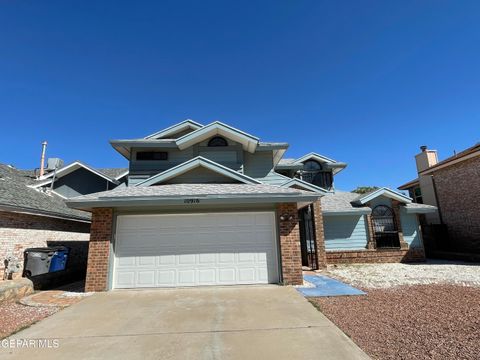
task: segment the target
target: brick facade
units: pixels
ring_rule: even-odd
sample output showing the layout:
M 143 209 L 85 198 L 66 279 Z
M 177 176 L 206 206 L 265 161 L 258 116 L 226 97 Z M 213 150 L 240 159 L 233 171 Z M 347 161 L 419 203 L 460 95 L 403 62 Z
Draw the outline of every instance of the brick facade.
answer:
M 62 244 L 72 247 L 78 242 L 87 242 L 89 238 L 90 223 L 86 223 L 42 216 L 21 213 L 7 212 L 0 212 L 0 270 L 3 275 L 4 265 L 3 260 L 8 256 L 14 255 L 21 263 L 23 269 L 23 253 L 26 248 L 37 247 L 43 247 Z M 14 277 L 20 277 L 22 272 L 14 274 Z M 77 259 L 71 260 L 76 261 Z
M 283 203 L 277 205 L 277 214 L 279 225 L 279 230 L 280 246 L 283 280 L 284 284 L 297 285 L 303 284 L 302 265 L 300 242 L 300 238 L 297 203 Z M 284 220 L 279 218 L 284 216 Z
M 442 169 L 435 170 L 434 175 L 434 179 L 437 191 L 439 210 L 442 216 L 443 222 L 447 225 L 450 239 L 451 249 L 458 252 L 463 252 L 480 253 L 480 157 L 477 157 L 454 164 L 452 164 Z
M 323 215 L 321 205 L 321 200 L 319 199 L 313 203 L 314 221 L 316 242 L 317 260 L 317 264 L 319 269 L 326 267 L 327 263 L 326 253 L 325 248 L 325 239 L 324 232 Z
M 425 254 L 423 249 L 401 249 L 397 250 L 369 249 L 365 250 L 356 250 L 334 251 L 328 251 L 326 254 L 328 264 L 338 264 L 361 263 L 389 263 L 408 262 L 425 261 Z
M 104 291 L 108 289 L 108 275 L 109 265 L 110 243 L 112 238 L 113 224 L 113 209 L 109 208 L 95 208 L 92 213 L 92 223 L 90 236 L 89 251 L 85 291 Z

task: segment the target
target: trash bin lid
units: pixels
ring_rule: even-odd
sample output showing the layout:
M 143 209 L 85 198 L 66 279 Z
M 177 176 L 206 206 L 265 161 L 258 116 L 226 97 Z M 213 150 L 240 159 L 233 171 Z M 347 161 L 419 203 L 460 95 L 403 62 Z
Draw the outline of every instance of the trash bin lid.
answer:
M 38 252 L 47 253 L 54 252 L 55 250 L 55 249 L 48 247 L 40 247 L 38 248 L 28 248 L 24 250 L 25 253 L 34 252 Z

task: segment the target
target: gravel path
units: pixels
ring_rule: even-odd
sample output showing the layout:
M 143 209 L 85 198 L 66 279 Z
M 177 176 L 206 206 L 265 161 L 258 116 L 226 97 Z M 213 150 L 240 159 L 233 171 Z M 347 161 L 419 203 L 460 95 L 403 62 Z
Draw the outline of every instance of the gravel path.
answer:
M 390 264 L 369 264 L 335 265 L 328 266 L 325 274 L 342 280 L 352 285 L 367 288 L 389 288 L 394 286 L 409 285 L 436 284 L 453 284 L 467 286 L 480 286 L 480 264 L 451 262 L 447 261 L 429 261 L 425 263 L 407 264 L 394 263 Z
M 52 307 L 32 307 L 14 303 L 5 303 L 0 305 L 0 339 L 6 337 L 15 332 L 40 320 L 57 312 L 60 308 Z
M 386 289 L 363 289 L 368 292 L 368 296 L 350 296 L 310 299 L 329 318 L 347 334 L 358 345 L 374 359 L 479 359 L 480 349 L 480 288 L 450 285 L 419 285 L 415 286 L 402 286 Z

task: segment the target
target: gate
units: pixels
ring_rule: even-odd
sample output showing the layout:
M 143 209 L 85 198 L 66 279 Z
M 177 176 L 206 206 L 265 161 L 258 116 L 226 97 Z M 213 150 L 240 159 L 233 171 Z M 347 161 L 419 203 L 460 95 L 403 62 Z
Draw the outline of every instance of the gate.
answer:
M 395 216 L 393 210 L 389 207 L 385 205 L 377 205 L 372 211 L 372 219 L 375 241 L 376 239 L 376 248 L 400 248 L 400 244 L 397 225 L 395 220 Z
M 314 270 L 318 269 L 317 262 L 317 257 L 316 240 L 314 224 L 313 217 L 313 206 L 309 205 L 299 210 L 300 243 L 301 243 L 302 266 L 306 266 Z

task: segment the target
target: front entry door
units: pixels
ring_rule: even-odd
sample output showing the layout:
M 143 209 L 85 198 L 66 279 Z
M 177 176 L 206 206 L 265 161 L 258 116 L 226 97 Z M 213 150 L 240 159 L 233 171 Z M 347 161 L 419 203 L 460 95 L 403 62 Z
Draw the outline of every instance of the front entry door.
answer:
M 310 205 L 299 210 L 300 241 L 301 245 L 302 262 L 302 266 L 305 266 L 315 270 L 318 268 L 317 263 L 316 239 L 313 218 L 313 207 L 314 206 Z

